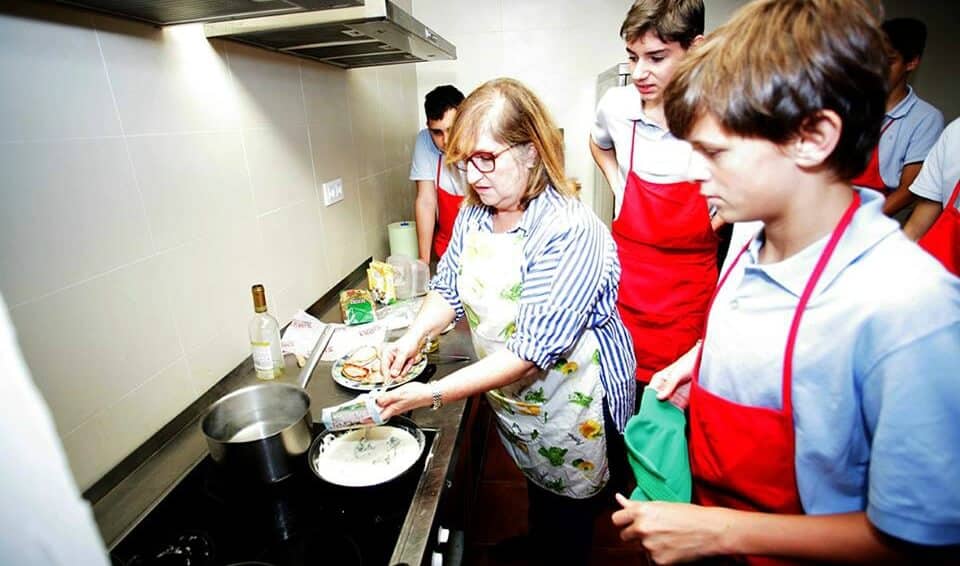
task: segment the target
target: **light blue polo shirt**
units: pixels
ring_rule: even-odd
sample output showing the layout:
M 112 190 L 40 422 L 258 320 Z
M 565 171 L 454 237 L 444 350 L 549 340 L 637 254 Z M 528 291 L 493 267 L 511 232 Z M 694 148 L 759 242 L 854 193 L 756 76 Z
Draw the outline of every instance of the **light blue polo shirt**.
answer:
M 409 179 L 413 181 L 423 180 L 432 182 L 436 182 L 438 160 L 443 155 L 433 142 L 428 129 L 424 128 L 420 130 L 417 136 L 412 157 Z M 440 178 L 441 187 L 448 193 L 461 196 L 465 195 L 466 182 L 463 175 L 453 167 L 445 165 L 441 167 Z
M 918 176 L 910 187 L 910 191 L 919 196 L 940 203 L 946 207 L 956 185 L 960 178 L 960 118 L 953 120 L 945 129 L 929 153 Z M 960 197 L 954 205 L 960 210 Z
M 881 176 L 885 186 L 896 189 L 899 185 L 903 167 L 908 164 L 923 162 L 943 129 L 944 121 L 942 113 L 936 108 L 916 95 L 912 87 L 908 86 L 908 95 L 884 115 L 884 125 L 890 120 L 894 120 L 884 132 L 879 141 L 879 156 Z
M 881 214 L 883 196 L 874 191 L 862 190 L 862 203 L 818 284 L 802 319 L 794 357 L 793 400 L 796 441 L 795 465 L 801 502 L 807 514 L 831 514 L 866 510 L 872 524 L 892 536 L 920 544 L 960 544 L 960 281 L 903 235 L 897 223 Z M 792 315 L 808 278 L 828 238 L 824 238 L 784 261 L 763 265 L 756 264 L 762 236 L 755 238 L 722 289 L 711 310 L 700 379 L 706 389 L 726 399 L 753 406 L 780 408 L 783 355 Z

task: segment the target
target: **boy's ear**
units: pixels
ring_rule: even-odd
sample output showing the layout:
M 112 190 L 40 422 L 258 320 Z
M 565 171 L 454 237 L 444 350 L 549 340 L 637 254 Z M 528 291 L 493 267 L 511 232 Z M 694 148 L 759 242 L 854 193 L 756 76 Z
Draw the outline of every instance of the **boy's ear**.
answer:
M 688 49 L 698 45 L 703 42 L 705 38 L 703 34 L 699 34 L 692 40 Z
M 909 61 L 905 62 L 904 67 L 906 71 L 911 72 L 915 70 L 919 66 L 921 58 L 919 57 L 915 57 Z
M 842 131 L 843 123 L 839 115 L 831 110 L 822 110 L 807 118 L 794 139 L 790 144 L 790 154 L 798 166 L 805 168 L 817 167 L 826 161 L 837 146 Z

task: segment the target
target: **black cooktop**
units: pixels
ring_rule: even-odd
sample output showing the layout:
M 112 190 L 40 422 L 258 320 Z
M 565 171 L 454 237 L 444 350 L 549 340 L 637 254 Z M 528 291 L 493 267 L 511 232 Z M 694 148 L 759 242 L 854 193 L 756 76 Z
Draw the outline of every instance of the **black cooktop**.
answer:
M 417 464 L 401 477 L 381 486 L 366 488 L 345 488 L 327 484 L 312 474 L 304 458 L 297 473 L 273 485 L 243 483 L 208 457 L 195 467 L 132 532 L 127 535 L 111 552 L 112 563 L 119 566 L 204 566 L 250 565 L 299 566 L 321 564 L 378 566 L 388 564 L 436 433 L 427 430 L 425 448 Z

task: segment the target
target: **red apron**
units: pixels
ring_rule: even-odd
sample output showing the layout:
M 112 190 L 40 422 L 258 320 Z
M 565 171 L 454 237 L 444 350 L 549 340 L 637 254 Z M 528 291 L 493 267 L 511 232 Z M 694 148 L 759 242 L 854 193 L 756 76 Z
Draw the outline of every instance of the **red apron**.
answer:
M 853 200 L 835 228 L 810 277 L 795 309 L 785 349 L 782 374 L 782 406 L 780 410 L 742 405 L 712 394 L 699 386 L 699 370 L 702 357 L 702 347 L 696 362 L 689 403 L 690 464 L 694 483 L 694 501 L 702 505 L 719 506 L 742 510 L 782 514 L 804 514 L 796 482 L 794 424 L 792 406 L 792 359 L 801 317 L 817 283 L 860 203 L 860 196 L 855 192 Z M 790 564 L 796 562 L 768 557 L 750 556 L 745 558 L 749 564 Z M 749 245 L 748 241 L 717 285 L 718 292 Z
M 442 257 L 452 236 L 453 227 L 464 196 L 451 194 L 441 187 L 440 178 L 443 158 L 442 154 L 438 159 L 435 183 L 437 194 L 438 218 L 437 226 L 434 238 L 434 250 L 438 258 Z
M 886 194 L 889 190 L 884 182 L 880 171 L 879 152 L 879 139 L 871 154 L 870 159 L 865 170 L 858 176 L 850 181 L 852 184 L 860 187 L 870 188 Z M 880 134 L 880 138 L 893 122 L 891 118 L 882 128 Z
M 935 257 L 951 272 L 955 275 L 960 276 L 960 211 L 956 208 L 958 196 L 960 192 L 960 181 L 958 181 L 948 202 L 944 209 L 933 225 L 919 241 L 919 245 Z
M 692 347 L 701 334 L 710 296 L 716 284 L 718 239 L 711 226 L 705 199 L 699 193 L 699 183 L 683 182 L 660 184 L 643 180 L 633 171 L 634 141 L 631 141 L 630 165 L 619 215 L 612 225 L 612 233 L 617 245 L 622 271 L 618 295 L 618 307 L 622 318 L 632 337 L 637 361 L 637 380 L 647 383 L 653 373 L 667 366 Z M 635 141 L 636 125 L 634 121 L 633 136 Z

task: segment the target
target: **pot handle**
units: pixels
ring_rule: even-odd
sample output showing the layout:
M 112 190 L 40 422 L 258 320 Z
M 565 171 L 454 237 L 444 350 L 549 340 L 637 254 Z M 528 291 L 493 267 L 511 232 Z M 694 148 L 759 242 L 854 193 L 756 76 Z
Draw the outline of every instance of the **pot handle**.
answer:
M 327 325 L 322 332 L 309 359 L 300 372 L 297 382 L 300 387 L 305 389 L 309 380 L 321 357 L 333 334 L 334 330 L 333 325 Z

